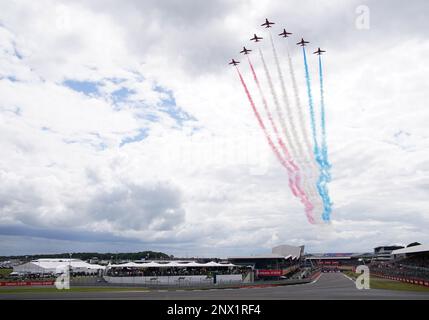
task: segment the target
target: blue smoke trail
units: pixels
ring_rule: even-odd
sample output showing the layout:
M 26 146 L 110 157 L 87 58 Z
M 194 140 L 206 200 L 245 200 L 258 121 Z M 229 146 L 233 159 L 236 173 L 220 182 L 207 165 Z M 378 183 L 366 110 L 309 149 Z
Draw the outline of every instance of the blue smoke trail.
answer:
M 321 153 L 323 165 L 323 169 L 324 180 L 321 182 L 324 186 L 328 202 L 328 206 L 325 209 L 323 215 L 323 220 L 327 221 L 330 219 L 330 215 L 332 210 L 331 206 L 332 206 L 329 196 L 326 184 L 331 181 L 331 177 L 330 172 L 331 165 L 328 160 L 327 143 L 326 136 L 325 109 L 324 94 L 323 71 L 321 55 L 319 55 L 319 74 L 320 88 L 321 120 L 321 132 L 322 136 L 321 149 Z
M 327 160 L 326 135 L 324 108 L 324 100 L 322 95 L 323 106 L 322 107 L 322 146 L 320 147 L 317 140 L 317 131 L 311 86 L 309 71 L 305 48 L 303 46 L 303 52 L 305 71 L 307 90 L 309 102 L 311 126 L 314 146 L 314 155 L 320 169 L 320 175 L 317 184 L 318 191 L 323 200 L 323 206 L 324 208 L 322 216 L 324 221 L 329 221 L 332 210 L 331 206 L 332 206 L 327 188 L 327 184 L 330 180 L 329 170 L 330 166 Z M 321 70 L 319 68 L 320 74 L 321 88 L 321 92 L 323 92 L 323 78 Z
M 321 55 L 319 55 L 319 75 L 320 87 L 320 91 L 321 119 L 321 134 L 322 138 L 321 147 L 321 151 L 322 159 L 324 167 L 328 170 L 332 167 L 331 166 L 328 160 L 327 146 L 326 135 L 325 114 L 324 92 L 323 77 L 323 72 Z M 327 171 L 327 174 L 329 174 L 329 171 Z
M 307 92 L 309 100 L 310 116 L 312 133 L 314 146 L 314 153 L 317 161 L 319 164 L 320 152 L 319 146 L 317 140 L 317 133 L 315 120 L 315 116 L 313 103 L 313 99 L 311 89 L 309 73 L 307 60 L 306 55 L 305 47 L 303 47 L 303 52 L 305 68 L 306 83 L 307 87 Z

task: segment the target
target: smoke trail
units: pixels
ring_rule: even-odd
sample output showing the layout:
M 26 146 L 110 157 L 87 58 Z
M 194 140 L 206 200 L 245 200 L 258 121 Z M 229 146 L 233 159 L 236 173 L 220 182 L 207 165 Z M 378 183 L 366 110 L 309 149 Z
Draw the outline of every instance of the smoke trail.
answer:
M 321 205 L 321 199 L 315 186 L 313 183 L 308 183 L 307 178 L 309 178 L 308 174 L 305 170 L 306 165 L 304 163 L 306 153 L 305 148 L 307 148 L 308 155 L 310 156 L 310 167 L 314 173 L 318 171 L 316 164 L 312 160 L 313 155 L 307 133 L 305 131 L 302 133 L 304 141 L 305 147 L 302 144 L 298 132 L 294 113 L 291 108 L 282 71 L 280 65 L 279 59 L 272 35 L 270 31 L 270 40 L 273 53 L 281 86 L 283 101 L 286 111 L 287 126 L 291 128 L 292 141 L 291 142 L 291 149 L 294 159 L 302 159 L 298 163 L 302 174 L 304 178 L 303 182 L 303 186 L 306 191 L 311 197 L 316 204 Z M 298 114 L 302 132 L 306 127 L 299 100 L 299 96 L 290 55 L 288 49 L 288 61 L 291 72 L 292 82 L 294 88 L 295 98 L 297 101 Z M 313 180 L 313 174 L 310 174 L 310 175 Z
M 309 167 L 311 168 L 310 177 L 314 183 L 311 184 L 315 201 L 318 207 L 323 207 L 324 205 L 323 198 L 320 193 L 318 189 L 316 190 L 319 177 L 319 169 L 315 159 L 313 147 L 312 148 L 307 125 L 307 121 L 305 116 L 303 112 L 303 107 L 301 103 L 297 82 L 295 74 L 294 67 L 288 44 L 286 44 L 287 51 L 288 63 L 295 99 L 295 103 L 298 114 L 299 124 L 300 130 L 304 143 L 309 162 Z M 323 217 L 323 212 L 321 214 Z
M 323 72 L 321 55 L 319 55 L 319 75 L 320 87 L 320 91 L 321 119 L 321 150 L 324 166 L 329 170 L 331 166 L 328 160 L 327 146 L 326 135 L 325 112 L 324 91 L 323 76 Z
M 260 48 L 259 51 L 260 56 L 263 66 L 268 83 L 273 100 L 276 108 L 276 112 L 280 120 L 280 125 L 287 141 L 291 144 L 292 139 L 288 129 L 285 125 L 284 120 L 284 116 L 279 103 L 278 98 L 273 85 L 272 79 L 267 66 L 262 52 Z
M 260 93 L 263 98 L 263 102 L 267 115 L 275 133 L 281 147 L 287 158 L 289 162 L 293 167 L 295 171 L 295 180 L 296 186 L 300 193 L 305 194 L 301 187 L 300 167 L 293 162 L 292 157 L 287 148 L 280 137 L 277 127 L 274 121 L 271 113 L 268 107 L 255 71 L 249 57 L 248 56 L 249 64 L 251 69 L 256 83 L 258 87 Z M 281 120 L 280 123 L 285 134 L 288 140 L 287 130 L 284 125 L 282 112 L 279 106 L 276 93 L 272 84 L 272 80 L 264 59 L 263 55 L 261 50 L 259 50 L 264 68 L 270 88 L 272 95 L 276 105 L 277 111 Z M 305 188 L 305 179 L 304 181 L 304 190 Z M 308 194 L 308 188 L 307 191 Z
M 268 83 L 270 90 L 276 109 L 277 114 L 280 120 L 280 125 L 285 136 L 287 141 L 291 142 L 292 140 L 291 136 L 286 126 L 285 126 L 283 113 L 280 107 L 276 93 L 273 85 L 271 76 L 267 66 L 261 49 L 259 49 L 260 56 Z M 300 170 L 298 166 L 294 165 L 296 169 L 296 185 L 301 187 L 301 181 Z M 273 129 L 276 130 L 276 126 L 272 120 Z M 288 158 L 290 157 L 289 153 L 285 152 Z M 271 114 L 268 110 L 268 115 L 272 118 L 270 115 Z M 291 144 L 292 150 L 293 148 L 293 144 Z M 295 153 L 296 155 L 296 150 Z
M 298 197 L 299 195 L 296 190 L 294 181 L 290 178 L 293 176 L 293 170 L 290 166 L 283 158 L 271 138 L 256 107 L 254 102 L 249 91 L 245 82 L 238 68 L 236 68 L 242 85 L 244 89 L 248 99 L 259 125 L 263 131 L 268 143 L 279 161 L 286 169 L 289 175 L 289 185 L 294 195 Z M 314 219 L 311 214 L 313 206 L 306 197 L 305 195 L 301 195 L 300 198 L 301 202 L 304 204 L 306 216 L 310 223 L 314 223 Z
M 313 99 L 311 89 L 310 79 L 308 65 L 306 55 L 305 47 L 303 47 L 303 54 L 304 58 L 305 72 L 307 91 L 309 101 L 310 115 L 311 126 L 313 141 L 314 154 L 317 162 L 319 163 L 320 161 L 320 154 L 319 147 L 317 139 L 317 130 L 315 120 L 315 115 L 314 110 Z
M 252 63 L 251 62 L 250 58 L 248 56 L 248 60 L 251 71 L 259 92 L 262 98 L 263 103 L 265 111 L 272 127 L 275 134 L 277 138 L 278 142 L 282 149 L 286 157 L 290 163 L 294 170 L 299 170 L 297 166 L 291 161 L 290 162 L 291 156 L 285 144 L 281 138 L 279 134 L 278 130 L 268 106 L 266 99 L 255 71 Z
M 320 171 L 320 175 L 317 184 L 317 188 L 319 193 L 323 200 L 323 205 L 324 209 L 322 217 L 324 221 L 329 221 L 330 214 L 332 210 L 331 203 L 327 188 L 327 182 L 330 180 L 323 162 L 323 157 L 321 154 L 317 139 L 317 134 L 316 125 L 312 94 L 311 89 L 310 79 L 307 60 L 305 47 L 303 47 L 303 55 L 304 59 L 305 73 L 310 112 L 311 126 L 313 138 L 315 159 L 319 165 Z
M 330 170 L 331 166 L 328 160 L 327 144 L 326 137 L 325 109 L 324 95 L 323 72 L 321 55 L 319 55 L 319 70 L 320 92 L 321 118 L 321 153 L 324 170 L 325 180 L 324 178 L 325 185 L 331 180 Z M 327 221 L 330 219 L 331 207 L 332 204 L 329 201 L 329 207 L 324 212 L 323 216 L 323 220 Z M 325 186 L 325 189 L 326 195 L 328 195 L 328 191 Z M 328 198 L 329 200 L 329 195 Z
M 286 119 L 288 119 L 287 124 L 291 129 L 291 134 L 293 139 L 290 141 L 292 152 L 295 158 L 299 157 L 302 158 L 303 152 L 297 132 L 296 128 L 295 123 L 294 115 L 291 109 L 283 75 L 281 69 L 277 52 L 274 43 L 271 32 L 269 34 L 273 53 L 281 86 L 282 94 L 283 101 L 286 109 L 287 115 Z M 285 119 L 281 117 L 280 121 L 285 121 Z
M 299 175 L 299 167 L 294 163 L 288 150 L 286 146 L 281 138 L 278 130 L 268 106 L 268 104 L 257 76 L 253 64 L 248 56 L 248 60 L 251 71 L 256 84 L 260 95 L 262 99 L 263 106 L 275 134 L 278 142 L 282 149 L 286 157 L 286 160 L 290 166 L 294 169 L 295 175 Z M 296 190 L 298 190 L 300 194 L 304 194 L 299 185 L 300 178 L 298 176 L 296 179 Z
M 313 158 L 313 153 L 310 141 L 305 118 L 299 95 L 299 92 L 294 69 L 291 56 L 290 54 L 289 47 L 287 47 L 288 63 L 295 99 L 296 108 L 298 112 L 299 125 L 305 146 L 306 146 L 309 158 L 312 160 Z M 313 166 L 313 168 L 317 170 L 314 161 L 309 161 Z
M 277 140 L 283 151 L 289 164 L 292 166 L 296 174 L 299 175 L 299 167 L 294 163 L 288 150 L 286 146 L 281 138 L 278 130 L 268 106 L 268 104 L 257 76 L 253 64 L 248 56 L 248 60 L 251 71 L 261 97 L 264 108 L 271 125 L 276 136 Z M 299 178 L 297 178 L 297 190 L 303 193 L 299 186 Z

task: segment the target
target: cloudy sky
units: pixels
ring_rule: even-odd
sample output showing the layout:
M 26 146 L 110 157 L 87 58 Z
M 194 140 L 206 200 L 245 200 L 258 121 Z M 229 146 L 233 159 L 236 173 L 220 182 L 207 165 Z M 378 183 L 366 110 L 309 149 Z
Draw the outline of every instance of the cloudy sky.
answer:
M 339 252 L 368 251 L 377 245 L 406 244 L 415 241 L 429 244 L 429 139 L 428 126 L 429 22 L 426 15 L 429 8 L 427 1 L 348 0 L 228 1 L 167 0 L 161 1 L 144 0 L 18 1 L 0 0 L 0 255 L 80 251 L 117 251 L 158 250 L 179 256 L 223 256 L 269 252 L 271 247 L 283 243 L 305 245 L 308 252 Z M 288 188 L 286 173 L 275 159 L 257 125 L 234 70 L 226 64 L 230 58 L 238 58 L 242 45 L 257 48 L 247 40 L 256 32 L 267 35 L 259 26 L 267 16 L 277 23 L 274 32 L 285 27 L 294 33 L 290 45 L 303 99 L 305 92 L 301 51 L 293 43 L 303 35 L 310 43 L 310 49 L 321 47 L 328 51 L 324 58 L 329 152 L 333 179 L 329 186 L 333 204 L 332 222 L 328 225 L 313 225 L 308 223 L 301 205 Z M 276 39 L 281 58 L 285 56 L 285 42 Z M 317 76 L 316 60 L 311 56 L 310 65 L 313 77 Z M 241 71 L 250 80 L 248 69 L 242 64 Z M 370 9 L 364 21 L 362 8 Z

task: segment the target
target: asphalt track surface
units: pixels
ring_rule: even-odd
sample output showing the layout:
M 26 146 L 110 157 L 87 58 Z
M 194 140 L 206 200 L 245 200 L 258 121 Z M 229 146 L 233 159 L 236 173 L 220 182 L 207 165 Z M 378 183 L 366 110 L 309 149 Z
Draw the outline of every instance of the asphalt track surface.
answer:
M 364 290 L 360 290 L 356 289 L 354 282 L 347 278 L 342 273 L 323 273 L 319 279 L 312 283 L 296 285 L 271 287 L 230 289 L 188 290 L 181 290 L 169 291 L 165 290 L 143 291 L 101 292 L 72 292 L 44 293 L 30 293 L 2 294 L 0 290 L 0 300 L 5 299 L 34 299 L 38 300 L 51 299 L 55 300 L 59 299 L 74 300 L 110 299 L 117 300 L 128 299 L 133 300 L 137 299 L 146 300 L 253 300 L 251 299 L 260 300 L 267 299 L 271 300 L 302 299 L 321 300 L 319 299 L 340 300 L 348 299 L 357 300 L 388 299 L 398 299 L 429 300 L 429 292 L 417 292 L 401 291 L 379 290 L 374 289 Z

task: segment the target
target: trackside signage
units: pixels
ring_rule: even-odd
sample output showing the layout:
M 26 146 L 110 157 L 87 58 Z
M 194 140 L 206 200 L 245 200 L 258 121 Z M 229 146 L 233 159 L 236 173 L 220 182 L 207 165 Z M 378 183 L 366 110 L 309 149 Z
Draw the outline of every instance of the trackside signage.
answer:
M 260 276 L 282 276 L 282 270 L 270 270 L 260 269 L 262 270 L 257 270 L 257 275 Z
M 30 281 L 12 282 L 8 282 L 2 281 L 4 282 L 0 282 L 0 287 L 3 286 L 44 286 L 50 286 L 54 285 L 54 281 Z

